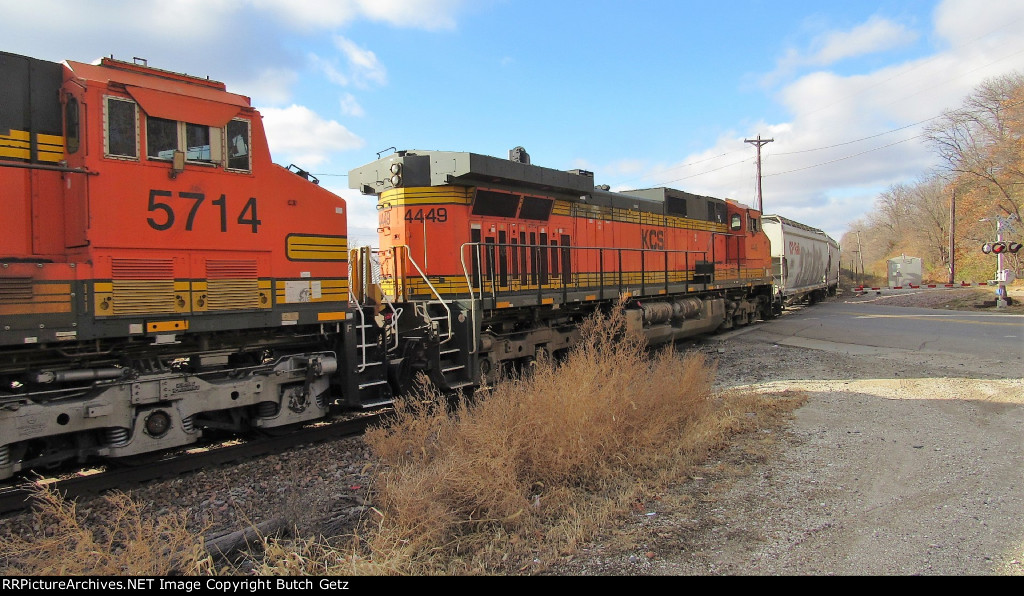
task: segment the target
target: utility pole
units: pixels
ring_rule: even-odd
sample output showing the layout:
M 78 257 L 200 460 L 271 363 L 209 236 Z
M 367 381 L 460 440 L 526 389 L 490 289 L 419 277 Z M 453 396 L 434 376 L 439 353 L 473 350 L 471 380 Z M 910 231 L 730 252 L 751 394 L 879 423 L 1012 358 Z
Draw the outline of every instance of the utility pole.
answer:
M 955 283 L 955 211 L 955 188 L 953 188 L 950 204 L 949 248 L 949 276 L 948 283 L 951 284 Z
M 759 212 L 763 213 L 762 187 L 761 184 L 761 147 L 766 144 L 774 141 L 774 139 L 761 139 L 760 134 L 755 140 L 745 139 L 744 143 L 750 143 L 756 146 L 757 150 L 757 198 L 758 202 L 757 207 Z
M 861 243 L 861 231 L 857 229 L 858 247 L 857 253 L 860 264 L 860 270 L 859 283 L 863 283 L 862 278 L 865 277 L 864 272 L 863 255 Z

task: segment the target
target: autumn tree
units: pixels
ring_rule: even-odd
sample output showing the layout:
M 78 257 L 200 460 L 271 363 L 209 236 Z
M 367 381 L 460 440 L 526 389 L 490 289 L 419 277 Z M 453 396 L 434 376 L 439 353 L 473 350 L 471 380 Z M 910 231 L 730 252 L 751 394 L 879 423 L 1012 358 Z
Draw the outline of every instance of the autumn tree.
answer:
M 962 107 L 947 112 L 926 129 L 927 138 L 940 158 L 940 167 L 951 180 L 949 192 L 957 192 L 957 242 L 965 242 L 968 246 L 962 253 L 968 268 L 977 275 L 990 275 L 996 266 L 991 257 L 980 254 L 980 245 L 995 239 L 995 220 L 999 216 L 1021 230 L 1021 213 L 1024 208 L 1024 74 L 1013 73 L 986 81 L 965 98 Z M 1023 272 L 1019 255 L 1004 255 L 1004 267 L 1012 268 L 1019 277 Z M 1021 241 L 1020 231 L 1005 230 L 1004 237 L 1008 240 Z

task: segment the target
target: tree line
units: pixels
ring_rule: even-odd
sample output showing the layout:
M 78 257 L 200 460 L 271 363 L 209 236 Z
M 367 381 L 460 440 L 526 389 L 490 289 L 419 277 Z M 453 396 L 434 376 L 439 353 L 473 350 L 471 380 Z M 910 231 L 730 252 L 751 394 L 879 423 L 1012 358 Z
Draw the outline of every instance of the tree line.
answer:
M 1021 212 L 1024 201 L 1024 74 L 1014 73 L 987 80 L 970 93 L 959 108 L 947 110 L 926 128 L 924 137 L 939 158 L 937 167 L 912 183 L 893 185 L 876 198 L 873 208 L 866 216 L 851 223 L 849 231 L 842 236 L 843 269 L 856 280 L 884 283 L 887 273 L 887 260 L 901 255 L 921 257 L 923 276 L 926 282 L 981 281 L 995 279 L 997 257 L 982 251 L 983 244 L 996 241 L 998 220 L 1004 222 L 1003 237 L 1006 242 L 1021 242 L 1024 229 Z M 1024 277 L 1024 249 L 1015 254 L 1003 252 L 1003 268 L 1012 270 L 1018 278 Z

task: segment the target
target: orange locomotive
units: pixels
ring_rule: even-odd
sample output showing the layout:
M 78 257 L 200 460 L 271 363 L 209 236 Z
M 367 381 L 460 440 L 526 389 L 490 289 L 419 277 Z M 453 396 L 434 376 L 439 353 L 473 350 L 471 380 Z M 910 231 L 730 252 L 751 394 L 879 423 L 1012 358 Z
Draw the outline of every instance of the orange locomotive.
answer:
M 398 322 L 401 364 L 391 380 L 403 389 L 414 371 L 428 372 L 435 383 L 450 389 L 473 385 L 506 365 L 565 350 L 576 340 L 578 323 L 595 309 L 606 308 L 623 296 L 628 297 L 627 323 L 658 343 L 742 325 L 773 316 L 770 244 L 760 226 L 760 213 L 735 202 L 663 188 L 615 192 L 594 185 L 592 173 L 578 170 L 566 172 L 531 165 L 522 147 L 514 149 L 507 160 L 470 153 L 431 151 L 401 151 L 349 172 L 349 186 L 378 197 L 381 279 L 386 299 L 401 316 Z
M 195 442 L 204 430 L 278 426 L 323 417 L 334 394 L 353 407 L 389 400 L 380 329 L 370 309 L 350 304 L 345 201 L 318 186 L 307 174 L 272 164 L 260 116 L 246 97 L 228 92 L 223 83 L 111 59 L 96 64 L 56 63 L 0 52 L 0 77 L 5 87 L 0 105 L 0 183 L 5 225 L 0 240 L 0 479 L 27 468 L 73 459 L 126 456 Z

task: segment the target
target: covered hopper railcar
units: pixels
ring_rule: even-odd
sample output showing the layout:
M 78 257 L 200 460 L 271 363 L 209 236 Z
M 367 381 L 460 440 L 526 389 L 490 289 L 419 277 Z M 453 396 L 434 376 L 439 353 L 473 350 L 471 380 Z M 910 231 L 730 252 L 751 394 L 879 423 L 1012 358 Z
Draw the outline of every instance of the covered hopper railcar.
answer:
M 823 231 L 775 214 L 765 214 L 762 218 L 762 225 L 771 243 L 772 268 L 774 283 L 774 302 L 778 308 L 803 302 L 814 303 L 836 294 L 839 282 L 840 250 L 838 243 Z

